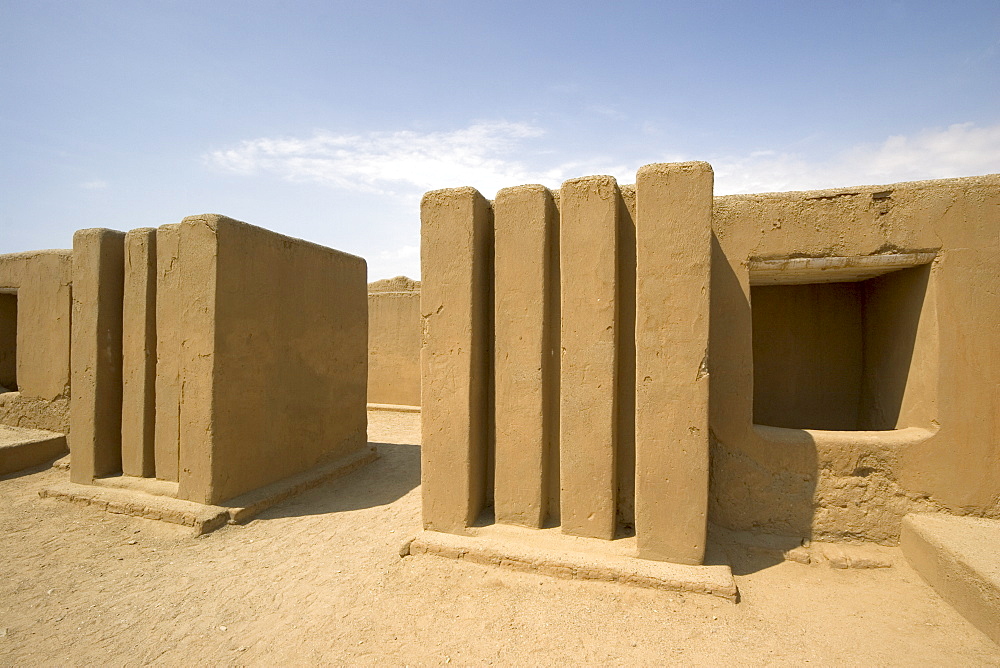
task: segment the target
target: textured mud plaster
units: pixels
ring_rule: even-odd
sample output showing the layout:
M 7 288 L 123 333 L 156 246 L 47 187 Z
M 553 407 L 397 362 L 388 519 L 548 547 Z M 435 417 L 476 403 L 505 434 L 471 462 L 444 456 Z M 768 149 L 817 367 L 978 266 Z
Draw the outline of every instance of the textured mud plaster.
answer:
M 863 336 L 863 301 L 861 283 L 845 283 L 761 286 L 752 288 L 754 363 L 754 418 L 757 423 L 778 427 L 852 430 L 858 428 L 859 397 L 863 372 L 863 348 L 859 344 Z
M 489 417 L 489 402 L 492 299 L 493 213 L 489 202 L 474 188 L 460 188 L 428 192 L 421 201 L 421 256 L 422 276 L 421 295 L 422 345 L 421 352 L 422 420 L 421 475 L 423 524 L 426 529 L 458 533 L 475 521 L 486 502 Z
M 69 433 L 69 396 L 61 397 L 51 401 L 23 395 L 19 392 L 0 393 L 0 424 L 26 428 L 41 429 L 65 434 Z
M 71 431 L 69 444 L 72 456 L 71 479 L 77 483 L 90 483 L 94 477 L 121 472 L 122 368 L 122 306 L 124 279 L 124 233 L 107 229 L 96 228 L 76 231 L 73 241 L 72 391 L 70 410 Z
M 561 304 L 560 419 L 560 517 L 563 533 L 580 536 L 613 539 L 616 529 L 616 459 L 618 424 L 618 344 L 619 336 L 618 303 L 618 252 L 621 197 L 616 181 L 611 176 L 593 176 L 566 181 L 561 188 L 560 207 L 560 262 Z
M 366 441 L 367 304 L 365 263 L 363 259 L 216 215 L 184 218 L 179 229 L 180 292 L 184 295 L 183 307 L 174 317 L 183 333 L 180 356 L 180 453 L 179 498 L 208 504 L 215 504 L 363 448 Z
M 551 192 L 542 186 L 530 185 L 499 190 L 494 202 L 495 234 L 494 322 L 495 423 L 496 427 L 494 508 L 497 521 L 537 528 L 542 526 L 550 514 L 549 501 L 558 491 L 558 214 Z
M 372 403 L 410 406 L 420 406 L 420 282 L 403 277 L 398 277 L 368 284 L 369 341 L 368 346 L 368 402 Z
M 618 184 L 622 202 L 619 209 L 618 278 L 618 316 L 619 328 L 618 351 L 618 377 L 616 441 L 616 510 L 618 533 L 628 534 L 635 529 L 635 428 L 636 341 L 634 335 L 636 324 L 636 184 Z
M 72 252 L 68 250 L 44 250 L 0 255 L 0 287 L 8 304 L 16 304 L 16 359 L 12 360 L 16 366 L 16 387 L 4 386 L 8 389 L 17 389 L 25 403 L 20 409 L 26 415 L 35 414 L 38 419 L 49 422 L 50 426 L 42 428 L 54 428 L 60 421 L 59 415 L 46 415 L 44 403 L 65 401 L 69 397 L 72 296 Z M 57 431 L 67 431 L 68 425 L 64 423 Z
M 156 229 L 144 228 L 130 231 L 125 236 L 125 267 L 123 317 L 122 469 L 124 474 L 143 477 L 155 476 L 154 455 L 156 349 Z
M 898 540 L 902 514 L 932 510 L 996 517 L 1000 512 L 1000 462 L 996 416 L 1000 411 L 1000 358 L 991 347 L 1000 311 L 1000 277 L 991 269 L 1000 250 L 1000 175 L 810 192 L 715 197 L 712 284 L 711 385 L 712 468 L 710 514 L 713 521 L 728 528 L 839 540 L 860 539 L 892 544 Z M 885 274 L 848 287 L 832 288 L 854 306 L 831 326 L 857 346 L 844 352 L 850 364 L 824 364 L 819 383 L 798 382 L 799 391 L 787 393 L 780 383 L 790 381 L 791 369 L 755 369 L 755 362 L 779 358 L 782 350 L 808 361 L 809 353 L 791 350 L 781 339 L 795 328 L 809 327 L 788 310 L 770 319 L 771 329 L 754 327 L 754 308 L 782 307 L 754 287 L 751 267 L 765 260 L 788 258 L 867 258 L 866 262 L 901 254 L 922 257 L 929 252 L 934 262 Z M 800 331 L 794 340 L 807 347 L 823 342 L 822 331 Z M 809 318 L 811 299 L 802 299 L 799 318 Z M 831 351 L 816 349 L 812 363 L 828 357 Z M 754 417 L 777 424 L 754 426 Z M 789 396 L 799 397 L 801 405 L 786 403 Z
M 709 397 L 708 348 L 713 171 L 706 162 L 646 165 L 637 174 L 636 263 L 636 289 L 635 524 L 639 557 L 693 564 L 703 563 L 706 539 L 709 462 L 708 401 Z

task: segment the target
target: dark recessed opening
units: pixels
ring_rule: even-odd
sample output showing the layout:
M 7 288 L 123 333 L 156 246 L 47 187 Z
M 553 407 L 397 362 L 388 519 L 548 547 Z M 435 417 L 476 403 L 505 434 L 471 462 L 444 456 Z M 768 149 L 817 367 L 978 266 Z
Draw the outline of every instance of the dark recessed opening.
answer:
M 16 364 L 17 320 L 17 298 L 16 293 L 6 292 L 0 292 L 0 391 L 17 391 Z
M 911 426 L 899 424 L 905 391 L 911 378 L 917 332 L 930 272 L 930 264 L 890 272 L 864 281 L 751 286 L 753 353 L 753 422 L 777 427 L 834 430 L 888 430 Z

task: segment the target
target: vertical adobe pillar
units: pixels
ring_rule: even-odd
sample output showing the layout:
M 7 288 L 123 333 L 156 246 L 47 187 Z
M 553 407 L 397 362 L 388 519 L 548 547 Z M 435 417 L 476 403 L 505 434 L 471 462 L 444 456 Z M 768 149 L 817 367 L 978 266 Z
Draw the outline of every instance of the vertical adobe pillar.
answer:
M 560 254 L 561 311 L 560 434 L 561 525 L 563 533 L 611 540 L 614 536 L 616 527 L 616 482 L 618 342 L 618 232 L 620 208 L 620 194 L 616 181 L 610 176 L 593 176 L 566 181 L 561 188 Z
M 537 528 L 543 525 L 547 514 L 550 450 L 554 446 L 557 408 L 553 400 L 558 388 L 553 353 L 556 339 L 554 329 L 556 262 L 553 252 L 556 247 L 557 212 L 551 192 L 543 186 L 530 185 L 499 190 L 494 203 L 495 238 L 494 281 L 494 329 L 495 423 L 496 427 L 494 507 L 497 521 Z
M 123 371 L 122 470 L 125 475 L 151 477 L 155 476 L 154 451 L 156 349 L 156 231 L 153 227 L 130 230 L 125 236 L 123 323 Z
M 639 557 L 691 564 L 702 564 L 705 550 L 709 475 L 708 370 L 709 301 L 713 175 L 711 166 L 703 162 L 644 165 L 637 174 L 636 256 L 637 260 L 636 319 L 636 487 L 635 510 L 637 544 Z
M 216 464 L 218 431 L 215 389 L 220 382 L 217 366 L 218 349 L 217 324 L 219 317 L 218 283 L 221 246 L 218 221 L 225 217 L 209 214 L 185 217 L 180 224 L 168 226 L 172 248 L 168 251 L 175 267 L 172 276 L 157 270 L 171 291 L 162 313 L 170 320 L 158 320 L 159 342 L 170 344 L 168 374 L 163 377 L 163 386 L 168 388 L 169 400 L 166 409 L 176 412 L 176 431 L 169 432 L 178 439 L 162 450 L 157 431 L 157 473 L 160 478 L 178 481 L 178 497 L 204 504 L 219 503 L 213 471 Z M 165 460 L 173 466 L 172 478 L 166 478 L 160 471 L 160 462 Z M 161 377 L 158 368 L 157 401 L 157 418 L 159 422 Z M 182 333 L 183 337 L 171 337 L 165 326 Z M 237 300 L 238 289 L 228 296 L 230 303 Z M 249 468 L 250 464 L 244 462 L 233 464 L 238 468 Z M 237 411 L 225 416 L 232 420 Z
M 423 335 L 421 352 L 422 418 L 421 476 L 423 525 L 428 529 L 455 533 L 474 523 L 486 500 L 488 433 L 488 387 L 490 372 L 490 294 L 492 279 L 492 213 L 489 202 L 473 187 L 428 192 L 421 201 L 421 314 Z
M 184 297 L 180 288 L 180 265 L 179 258 L 180 232 L 178 223 L 160 226 L 156 235 L 156 303 L 155 308 L 156 330 L 155 350 L 156 354 L 154 452 L 156 477 L 163 480 L 178 481 L 180 426 L 180 380 L 181 338 L 184 333 L 180 325 Z
M 122 307 L 124 274 L 123 261 L 124 233 L 112 230 L 96 228 L 76 231 L 73 240 L 73 299 L 71 369 L 70 441 L 72 457 L 71 478 L 73 482 L 88 484 L 96 477 L 121 472 L 122 364 Z

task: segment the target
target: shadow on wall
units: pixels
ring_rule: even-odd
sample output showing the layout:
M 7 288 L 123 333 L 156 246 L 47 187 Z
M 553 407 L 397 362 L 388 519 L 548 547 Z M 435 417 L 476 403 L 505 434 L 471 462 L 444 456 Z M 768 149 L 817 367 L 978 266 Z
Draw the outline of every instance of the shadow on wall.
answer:
M 760 531 L 785 534 L 791 537 L 810 538 L 812 533 L 813 503 L 817 478 L 818 460 L 815 447 L 761 448 L 755 452 L 750 448 L 738 448 L 722 442 L 713 427 L 710 440 L 709 523 L 713 550 L 725 549 L 735 574 L 751 573 L 780 563 L 782 558 L 773 554 L 754 554 L 752 559 L 730 541 L 720 538 L 727 535 L 726 530 Z M 737 376 L 732 372 L 753 352 L 748 326 L 752 321 L 751 304 L 737 274 L 713 233 L 709 340 L 712 381 L 710 388 L 710 413 L 713 426 L 722 419 L 736 423 L 740 418 L 729 414 L 739 404 L 732 399 L 741 391 L 728 376 Z M 746 426 L 751 427 L 747 445 L 758 445 L 748 418 Z
M 932 273 L 929 264 L 893 271 L 867 280 L 750 286 L 736 273 L 743 265 L 728 258 L 714 236 L 710 343 L 713 381 L 711 393 L 712 417 L 710 500 L 709 521 L 722 529 L 790 537 L 794 539 L 863 540 L 895 545 L 900 517 L 925 502 L 902 493 L 896 481 L 897 459 L 909 448 L 929 438 L 926 387 L 932 386 L 935 348 L 925 332 L 923 344 L 917 334 Z
M 801 537 L 811 537 L 813 514 L 812 501 L 816 487 L 817 457 L 815 447 L 763 448 L 750 429 L 744 444 L 724 443 L 716 433 L 720 422 L 740 423 L 742 418 L 729 413 L 740 408 L 737 370 L 752 353 L 747 327 L 752 321 L 751 305 L 739 278 L 714 233 L 712 240 L 712 272 L 709 339 L 712 380 L 710 392 L 710 410 L 712 429 L 710 445 L 709 522 L 731 529 L 752 531 L 766 524 L 766 531 Z
M 0 393 L 17 390 L 16 367 L 17 299 L 16 291 L 4 292 L 0 291 Z
M 420 482 L 420 450 L 419 445 L 369 442 L 368 446 L 376 446 L 380 457 L 374 462 L 344 477 L 333 480 L 265 511 L 254 519 L 261 520 L 327 514 L 358 510 L 391 504 L 416 489 Z
M 753 354 L 753 422 L 757 424 L 791 428 L 847 431 L 868 430 L 891 430 L 897 428 L 911 366 L 920 316 L 931 268 L 924 265 L 861 281 L 751 286 Z

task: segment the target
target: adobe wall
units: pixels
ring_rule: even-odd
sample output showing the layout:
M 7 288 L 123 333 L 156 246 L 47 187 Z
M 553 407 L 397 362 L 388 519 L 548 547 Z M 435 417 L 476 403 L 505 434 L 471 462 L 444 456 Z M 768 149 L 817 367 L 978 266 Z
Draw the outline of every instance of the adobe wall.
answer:
M 421 368 L 421 497 L 424 529 L 459 533 L 476 521 L 492 494 L 491 447 L 492 404 L 493 214 L 491 203 L 472 187 L 425 193 L 421 203 L 421 304 L 422 326 Z
M 420 282 L 400 276 L 392 279 L 385 279 L 368 284 L 368 388 L 367 399 L 369 403 L 420 406 Z
M 365 262 L 359 258 L 213 214 L 187 218 L 179 224 L 121 232 L 102 228 L 76 231 L 73 251 L 41 253 L 43 259 L 57 258 L 65 271 L 60 275 L 43 263 L 33 284 L 30 261 L 41 254 L 0 256 L 0 287 L 15 286 L 18 294 L 18 334 L 38 338 L 30 341 L 56 364 L 20 367 L 22 360 L 42 353 L 18 341 L 17 382 L 23 393 L 44 391 L 60 379 L 65 392 L 72 387 L 69 415 L 72 483 L 90 484 L 103 477 L 157 478 L 156 493 L 207 504 L 217 503 L 362 450 L 366 442 L 367 305 L 365 299 Z M 65 319 L 60 318 L 60 301 L 51 299 L 36 309 L 41 296 L 62 297 Z M 60 330 L 37 313 L 66 325 Z M 63 340 L 64 352 L 48 343 Z M 131 485 L 126 479 L 100 483 Z M 72 286 L 72 320 L 69 316 L 70 282 Z M 16 393 L 3 393 L 0 404 Z
M 998 441 L 1000 358 L 994 343 L 1000 309 L 1000 277 L 994 269 L 1000 245 L 1000 175 L 804 192 L 715 197 L 712 283 L 711 394 L 712 457 L 711 520 L 729 528 L 835 540 L 866 539 L 893 545 L 898 539 L 902 514 L 934 510 L 997 517 L 1000 513 L 1000 455 Z M 856 258 L 876 262 L 893 255 L 922 258 L 919 264 L 862 281 L 822 286 L 824 258 Z M 813 285 L 751 286 L 754 268 L 774 260 L 818 267 L 800 279 Z
M 182 332 L 180 328 L 169 324 L 178 322 L 184 305 L 184 296 L 180 286 L 181 266 L 179 260 L 179 224 L 169 224 L 158 227 L 155 235 L 156 263 L 155 301 L 156 333 L 155 340 L 148 344 L 155 348 L 156 364 L 154 387 L 154 467 L 158 478 L 173 481 L 178 481 L 180 430 L 180 396 L 181 386 L 180 369 Z
M 523 186 L 499 190 L 494 202 L 495 256 L 510 260 L 494 263 L 494 326 L 493 367 L 496 378 L 494 404 L 503 408 L 495 413 L 495 456 L 494 506 L 496 521 L 538 528 L 560 519 L 558 384 L 559 380 L 559 270 L 558 206 L 552 192 L 541 186 Z
M 366 442 L 366 401 L 367 333 L 366 264 L 361 258 L 216 215 L 186 217 L 179 227 L 180 292 L 185 296 L 180 312 L 172 314 L 185 336 L 181 344 L 180 464 L 179 497 L 204 503 L 217 503 L 360 449 Z
M 995 351 L 1000 276 L 993 270 L 1000 244 L 1000 175 L 807 192 L 712 197 L 711 169 L 702 162 L 644 166 L 634 186 L 619 186 L 607 176 L 570 180 L 557 192 L 534 185 L 503 189 L 492 203 L 470 188 L 429 192 L 422 203 L 423 435 L 424 528 L 461 533 L 491 507 L 497 522 L 536 527 L 560 523 L 563 533 L 611 539 L 634 526 L 640 556 L 697 564 L 707 522 L 731 529 L 837 541 L 863 540 L 895 545 L 905 513 L 930 511 L 1000 517 L 1000 461 L 998 439 L 1000 356 Z
M 69 430 L 70 338 L 72 303 L 72 252 L 68 250 L 46 250 L 0 255 L 0 308 L 5 309 L 0 316 L 4 329 L 0 335 L 6 343 L 0 361 L 1 384 L 7 389 L 18 391 L 0 394 L 0 423 L 16 426 L 45 429 L 65 433 Z M 16 358 L 9 356 L 11 336 L 16 348 Z M 16 327 L 10 320 L 11 315 L 16 318 Z

